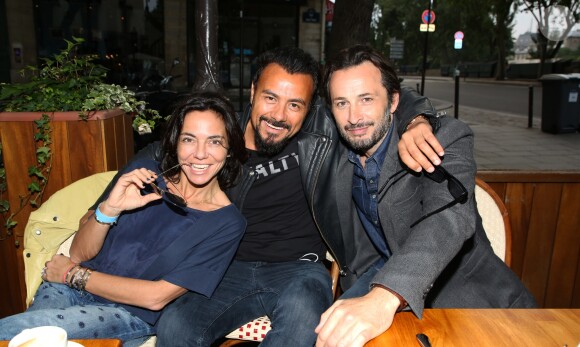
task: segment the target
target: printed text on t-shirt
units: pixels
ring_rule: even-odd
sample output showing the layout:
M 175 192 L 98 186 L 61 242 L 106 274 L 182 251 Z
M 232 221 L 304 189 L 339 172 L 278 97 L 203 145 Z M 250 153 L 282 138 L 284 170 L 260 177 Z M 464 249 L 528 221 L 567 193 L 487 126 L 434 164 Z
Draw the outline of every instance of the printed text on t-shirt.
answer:
M 255 166 L 254 171 L 258 175 L 256 179 L 273 175 L 286 171 L 295 166 L 299 166 L 299 156 L 295 153 L 291 153 L 290 155 L 286 155 L 275 160 L 264 163 L 259 164 Z

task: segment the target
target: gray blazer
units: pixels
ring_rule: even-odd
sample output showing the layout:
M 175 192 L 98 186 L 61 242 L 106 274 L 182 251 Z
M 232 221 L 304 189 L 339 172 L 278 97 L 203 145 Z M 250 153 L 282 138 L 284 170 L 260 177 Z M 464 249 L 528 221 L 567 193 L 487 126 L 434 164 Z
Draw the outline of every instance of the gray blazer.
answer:
M 474 195 L 476 166 L 473 155 L 473 133 L 467 125 L 452 118 L 443 117 L 437 138 L 445 149 L 445 156 L 442 166 L 464 184 L 469 194 L 467 203 L 455 205 L 429 217 L 411 228 L 411 224 L 426 214 L 454 200 L 447 187 L 447 181 L 437 183 L 423 175 L 404 170 L 398 156 L 397 137 L 392 136 L 381 172 L 379 187 L 386 186 L 379 208 L 380 221 L 392 255 L 372 281 L 389 288 L 401 295 L 408 303 L 410 309 L 420 318 L 425 307 L 479 307 L 534 307 L 536 303 L 533 297 L 513 272 L 494 254 L 478 214 Z M 353 164 L 347 160 L 348 150 L 343 146 L 337 173 L 339 182 L 343 182 L 337 190 L 339 211 L 345 211 L 341 216 L 342 234 L 344 245 L 354 245 L 346 248 L 347 266 L 351 272 L 342 282 L 343 288 L 347 288 L 380 257 L 360 223 L 352 197 Z

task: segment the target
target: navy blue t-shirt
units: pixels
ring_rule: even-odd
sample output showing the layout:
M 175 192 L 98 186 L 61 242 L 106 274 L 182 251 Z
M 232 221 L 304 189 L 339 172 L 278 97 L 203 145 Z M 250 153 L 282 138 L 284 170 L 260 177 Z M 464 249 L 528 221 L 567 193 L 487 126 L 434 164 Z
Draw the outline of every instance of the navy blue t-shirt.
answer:
M 110 228 L 101 250 L 95 258 L 82 264 L 82 265 L 100 272 L 124 277 L 156 281 L 161 279 L 192 291 L 210 297 L 222 278 L 234 255 L 245 229 L 246 221 L 237 208 L 232 204 L 214 211 L 201 211 L 188 208 L 180 209 L 161 199 L 150 203 L 142 208 L 122 213 L 118 220 L 118 224 Z M 121 305 L 126 309 L 150 324 L 154 324 L 162 311 L 152 311 L 128 305 Z M 142 166 L 159 173 L 158 163 L 150 160 L 137 161 L 125 169 L 126 173 Z M 163 179 L 158 179 L 157 183 L 162 189 L 167 189 Z M 101 302 L 111 302 L 103 298 L 96 297 Z

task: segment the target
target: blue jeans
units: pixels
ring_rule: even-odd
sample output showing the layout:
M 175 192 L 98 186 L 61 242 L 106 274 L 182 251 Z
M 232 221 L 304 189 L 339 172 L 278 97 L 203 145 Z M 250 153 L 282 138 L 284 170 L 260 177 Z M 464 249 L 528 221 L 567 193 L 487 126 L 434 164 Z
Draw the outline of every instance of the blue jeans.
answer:
M 331 280 L 329 273 L 322 263 L 306 261 L 298 261 L 278 263 L 252 262 L 243 262 L 234 260 L 213 295 L 210 299 L 195 293 L 188 293 L 179 298 L 165 309 L 158 323 L 157 347 L 174 346 L 208 346 L 216 340 L 223 337 L 243 324 L 266 314 L 271 319 L 272 329 L 266 336 L 261 346 L 305 346 L 312 347 L 316 340 L 315 328 L 319 322 L 321 314 L 332 304 Z
M 9 340 L 23 330 L 29 328 L 48 325 L 63 327 L 67 332 L 69 339 L 116 338 L 127 341 L 140 338 L 146 336 L 156 334 L 152 326 L 133 315 L 120 306 L 113 304 L 105 304 L 95 301 L 93 295 L 87 292 L 79 292 L 63 284 L 43 282 L 36 293 L 33 304 L 25 312 L 4 318 L 0 320 L 0 340 Z M 123 346 L 131 346 L 130 342 Z

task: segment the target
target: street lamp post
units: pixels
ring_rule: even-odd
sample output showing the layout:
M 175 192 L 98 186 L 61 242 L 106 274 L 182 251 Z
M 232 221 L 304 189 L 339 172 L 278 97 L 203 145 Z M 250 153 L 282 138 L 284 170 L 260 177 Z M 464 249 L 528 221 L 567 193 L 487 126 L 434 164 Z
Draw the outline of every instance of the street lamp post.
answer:
M 243 106 L 244 97 L 243 94 L 243 71 L 244 57 L 243 50 L 244 52 L 243 43 L 244 21 L 244 14 L 243 16 L 244 8 L 244 0 L 241 1 L 240 14 L 239 12 L 240 18 L 240 29 L 239 38 L 240 42 L 239 61 L 239 102 L 240 114 L 243 114 L 244 109 Z
M 422 72 L 421 85 L 421 89 L 420 94 L 424 96 L 425 77 L 427 61 L 428 41 L 429 27 L 431 23 L 431 14 L 433 2 L 433 0 L 429 0 L 428 8 L 428 12 L 427 29 L 425 33 L 425 41 L 424 50 L 423 65 Z

